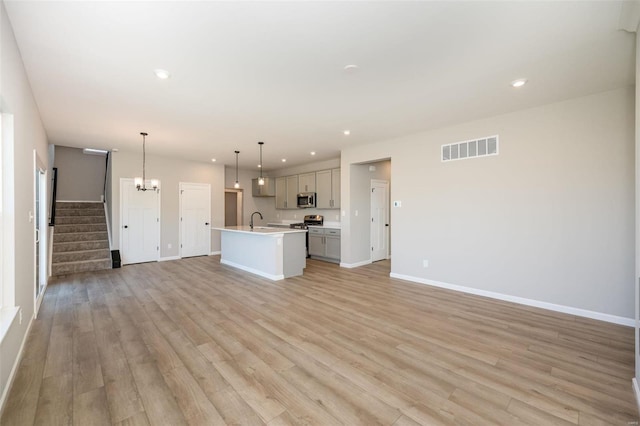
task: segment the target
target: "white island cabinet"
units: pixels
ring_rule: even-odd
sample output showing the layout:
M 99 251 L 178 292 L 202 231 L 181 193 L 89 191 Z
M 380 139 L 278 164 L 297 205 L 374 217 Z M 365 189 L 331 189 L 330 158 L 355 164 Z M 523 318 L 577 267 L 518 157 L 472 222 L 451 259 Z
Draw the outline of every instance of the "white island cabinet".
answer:
M 221 263 L 247 271 L 275 281 L 290 277 L 302 275 L 306 264 L 306 230 L 281 228 L 256 227 L 252 229 L 248 226 L 234 226 L 214 229 L 221 231 Z

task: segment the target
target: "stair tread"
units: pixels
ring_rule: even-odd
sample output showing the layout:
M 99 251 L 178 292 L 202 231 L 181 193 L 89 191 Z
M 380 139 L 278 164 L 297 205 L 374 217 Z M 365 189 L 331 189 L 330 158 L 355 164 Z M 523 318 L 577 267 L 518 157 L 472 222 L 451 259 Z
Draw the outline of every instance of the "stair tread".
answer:
M 62 252 L 66 255 L 81 253 L 93 252 L 106 251 L 111 251 L 107 248 L 100 248 L 96 249 L 86 249 L 74 251 Z M 56 254 L 55 252 L 54 255 Z
M 58 242 L 54 242 L 53 244 L 54 246 L 59 245 L 68 245 L 80 243 L 100 242 L 106 242 L 109 240 L 105 238 L 106 239 L 86 240 L 78 241 Z
M 111 262 L 111 258 L 109 257 L 104 257 L 106 258 L 96 259 L 82 260 L 78 261 L 60 262 L 53 262 L 52 265 L 60 266 L 61 265 L 78 264 L 82 264 L 95 263 L 108 261 Z
M 56 215 L 56 218 L 60 219 L 61 218 L 75 218 L 80 217 L 87 218 L 85 217 L 99 218 L 103 218 L 106 216 L 102 215 L 81 215 L 83 216 L 75 215 Z
M 65 235 L 74 234 L 81 234 L 98 233 L 105 233 L 108 231 L 104 230 L 101 230 L 97 231 L 86 231 L 72 232 L 68 232 L 64 233 Z

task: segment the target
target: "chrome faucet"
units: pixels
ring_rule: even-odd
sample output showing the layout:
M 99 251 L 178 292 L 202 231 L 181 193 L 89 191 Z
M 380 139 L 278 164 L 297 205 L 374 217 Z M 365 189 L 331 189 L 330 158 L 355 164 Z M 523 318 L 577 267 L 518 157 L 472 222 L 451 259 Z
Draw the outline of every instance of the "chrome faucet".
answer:
M 253 223 L 253 218 L 255 214 L 257 214 L 259 215 L 261 220 L 263 219 L 263 217 L 261 213 L 257 211 L 251 214 L 250 223 L 250 227 L 252 230 L 254 226 Z

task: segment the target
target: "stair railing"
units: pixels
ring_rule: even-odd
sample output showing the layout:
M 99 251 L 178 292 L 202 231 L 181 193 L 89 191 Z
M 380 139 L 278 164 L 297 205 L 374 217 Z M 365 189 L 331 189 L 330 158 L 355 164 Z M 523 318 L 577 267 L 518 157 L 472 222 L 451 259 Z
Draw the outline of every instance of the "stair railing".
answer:
M 58 170 L 55 166 L 53 169 L 52 184 L 52 199 L 50 209 L 50 215 L 49 226 L 55 226 L 56 207 L 57 187 L 57 180 Z

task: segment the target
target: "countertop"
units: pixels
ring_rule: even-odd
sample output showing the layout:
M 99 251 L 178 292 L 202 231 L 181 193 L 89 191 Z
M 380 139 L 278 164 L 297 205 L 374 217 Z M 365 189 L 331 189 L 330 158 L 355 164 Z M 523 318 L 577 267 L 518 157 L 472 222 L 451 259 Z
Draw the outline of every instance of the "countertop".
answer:
M 312 228 L 335 229 L 341 229 L 341 222 L 333 222 L 325 221 L 322 226 L 318 225 L 311 225 L 308 227 Z M 266 226 L 283 227 L 289 226 L 292 223 L 299 223 L 302 221 L 290 221 L 284 222 L 269 222 Z
M 268 235 L 290 233 L 294 233 L 307 232 L 307 230 L 284 228 L 276 228 L 272 227 L 256 226 L 252 229 L 248 226 L 228 226 L 230 227 L 218 228 L 212 228 L 220 231 L 225 231 L 241 233 L 264 235 Z

